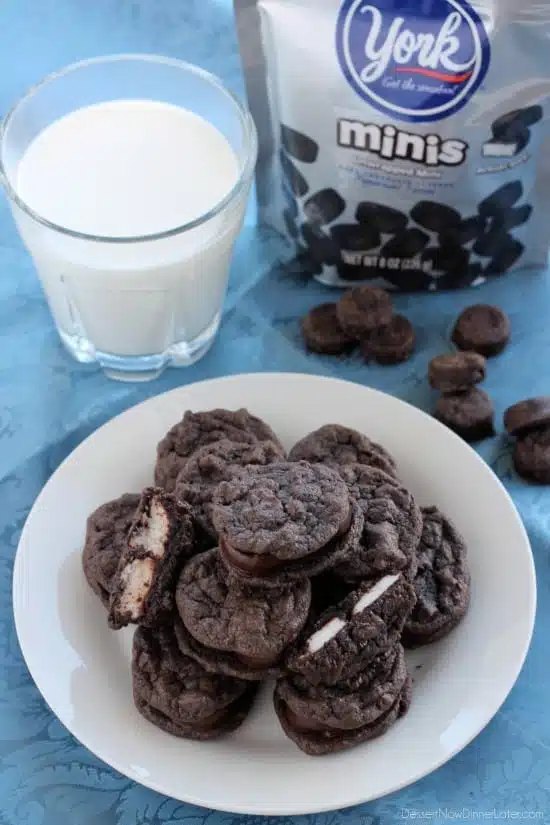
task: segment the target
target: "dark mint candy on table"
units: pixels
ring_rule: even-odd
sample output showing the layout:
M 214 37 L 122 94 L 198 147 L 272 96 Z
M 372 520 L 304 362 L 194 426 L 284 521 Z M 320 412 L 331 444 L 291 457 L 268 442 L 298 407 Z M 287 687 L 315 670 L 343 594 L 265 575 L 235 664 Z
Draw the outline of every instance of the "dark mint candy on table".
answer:
M 363 202 L 358 205 L 356 212 L 356 220 L 360 223 L 373 227 L 381 233 L 394 234 L 403 230 L 406 228 L 408 220 L 406 215 L 396 209 L 380 204 L 369 202 Z
M 361 339 L 367 334 L 378 328 L 390 323 L 393 313 L 391 296 L 384 290 L 368 286 L 360 286 L 345 293 L 338 303 L 336 310 L 339 322 L 346 333 L 351 336 Z
M 434 232 L 441 232 L 447 229 L 457 228 L 461 224 L 462 220 L 460 213 L 451 207 L 446 205 L 431 201 L 419 201 L 411 210 L 410 214 L 412 219 L 420 225 Z
M 361 352 L 366 361 L 373 360 L 382 365 L 393 365 L 406 361 L 414 351 L 415 343 L 415 333 L 412 325 L 408 319 L 401 315 L 395 314 L 389 324 L 384 327 L 375 330 L 364 338 L 361 343 Z
M 477 387 L 473 387 L 465 392 L 443 395 L 438 399 L 434 413 L 435 417 L 467 442 L 475 442 L 494 435 L 494 410 L 492 401 L 486 392 Z
M 458 352 L 442 354 L 435 357 L 430 361 L 428 371 L 429 382 L 432 387 L 444 393 L 454 393 L 467 390 L 485 379 L 486 375 L 486 358 L 480 354 L 475 352 Z
M 304 213 L 309 223 L 328 224 L 335 220 L 345 211 L 346 203 L 336 190 L 328 188 L 320 191 L 309 198 L 304 205 Z
M 287 126 L 281 125 L 281 142 L 287 153 L 297 160 L 306 163 L 314 163 L 317 159 L 319 148 L 316 142 L 304 134 Z
M 516 471 L 526 480 L 540 484 L 550 484 L 550 427 L 546 427 L 520 436 L 515 443 L 513 453 L 513 460 Z
M 478 352 L 487 357 L 499 354 L 507 345 L 510 335 L 510 322 L 505 313 L 499 307 L 483 304 L 477 304 L 466 308 L 458 317 L 452 335 L 452 340 L 459 349 Z
M 306 346 L 310 351 L 322 354 L 336 355 L 346 353 L 352 350 L 356 345 L 355 339 L 347 335 L 342 328 L 337 317 L 335 303 L 325 303 L 313 308 L 302 320 L 301 327 L 303 336 Z
M 523 400 L 511 406 L 505 411 L 504 418 L 504 425 L 508 433 L 514 436 L 521 435 L 536 429 L 550 425 L 550 396 L 541 396 Z

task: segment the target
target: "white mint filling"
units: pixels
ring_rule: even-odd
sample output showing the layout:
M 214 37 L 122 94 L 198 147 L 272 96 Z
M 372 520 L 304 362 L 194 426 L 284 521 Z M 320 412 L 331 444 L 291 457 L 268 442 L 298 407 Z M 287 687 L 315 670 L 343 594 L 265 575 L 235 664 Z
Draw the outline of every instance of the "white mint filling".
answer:
M 338 617 L 334 617 L 324 625 L 309 638 L 307 644 L 307 648 L 308 654 L 313 654 L 319 651 L 345 627 L 347 622 Z M 360 614 L 368 607 L 370 606 L 381 596 L 400 578 L 400 573 L 383 577 L 369 590 L 364 594 L 355 605 L 352 611 L 352 615 Z
M 308 641 L 308 653 L 316 653 L 328 642 L 338 634 L 343 627 L 345 627 L 346 622 L 339 618 L 335 617 L 313 634 Z
M 169 529 L 169 521 L 168 514 L 159 500 L 153 499 L 151 503 L 149 515 L 145 524 L 135 529 L 130 537 L 129 544 L 132 549 L 137 550 L 142 550 L 154 557 L 159 559 L 163 557 Z
M 121 574 L 122 591 L 120 595 L 119 603 L 121 612 L 129 614 L 132 620 L 138 620 L 143 614 L 143 607 L 153 580 L 156 565 L 154 560 L 150 558 L 144 559 L 135 559 L 126 566 Z
M 399 578 L 401 574 L 395 574 L 393 575 L 388 575 L 379 580 L 373 587 L 364 594 L 355 605 L 351 614 L 358 614 L 362 612 L 368 607 L 370 606 L 394 584 Z
M 517 152 L 517 143 L 486 142 L 483 146 L 483 156 L 488 157 L 511 157 Z

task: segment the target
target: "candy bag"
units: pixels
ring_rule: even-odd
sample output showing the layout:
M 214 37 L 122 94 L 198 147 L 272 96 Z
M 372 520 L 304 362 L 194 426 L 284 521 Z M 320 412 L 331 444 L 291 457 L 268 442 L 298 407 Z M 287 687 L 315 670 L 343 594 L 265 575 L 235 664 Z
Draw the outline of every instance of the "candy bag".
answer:
M 302 266 L 323 283 L 340 287 L 367 281 L 400 291 L 453 289 L 476 285 L 514 270 L 547 265 L 550 226 L 550 150 L 548 120 L 550 85 L 550 1 L 536 0 L 371 0 L 234 0 L 250 107 L 258 128 L 260 143 L 257 183 L 260 220 L 286 236 Z

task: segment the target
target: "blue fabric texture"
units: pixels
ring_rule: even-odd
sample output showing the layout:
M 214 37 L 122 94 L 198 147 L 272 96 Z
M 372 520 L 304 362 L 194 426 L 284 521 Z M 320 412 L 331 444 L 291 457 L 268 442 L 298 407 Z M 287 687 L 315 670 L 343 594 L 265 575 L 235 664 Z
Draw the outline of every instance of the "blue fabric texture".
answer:
M 499 424 L 506 406 L 526 396 L 549 393 L 550 331 L 550 281 L 547 273 L 531 272 L 497 280 L 476 290 L 450 294 L 397 297 L 396 307 L 410 318 L 418 332 L 418 349 L 412 361 L 394 368 L 367 366 L 358 359 L 341 360 L 306 355 L 299 336 L 299 316 L 332 294 L 327 289 L 285 276 L 277 265 L 277 245 L 255 231 L 253 206 L 237 247 L 221 333 L 205 360 L 185 371 L 170 370 L 149 386 L 111 383 L 98 371 L 73 363 L 60 345 L 29 258 L 17 236 L 5 198 L 0 198 L 0 825 L 200 825 L 227 825 L 255 819 L 212 812 L 167 799 L 117 774 L 79 745 L 52 715 L 30 679 L 17 644 L 11 608 L 11 572 L 20 531 L 37 494 L 57 466 L 81 440 L 114 415 L 148 397 L 183 384 L 227 374 L 262 371 L 294 371 L 337 376 L 390 392 L 427 411 L 434 403 L 425 377 L 430 357 L 447 349 L 450 327 L 461 308 L 475 301 L 497 303 L 510 315 L 514 337 L 508 351 L 491 363 L 486 388 L 495 400 Z M 510 490 L 530 533 L 538 575 L 539 607 L 533 644 L 517 684 L 497 716 L 471 745 L 435 773 L 401 792 L 351 810 L 299 818 L 306 825 L 339 825 L 349 821 L 366 825 L 390 825 L 401 819 L 421 819 L 432 823 L 469 822 L 487 811 L 487 819 L 524 818 L 550 822 L 550 737 L 548 643 L 550 627 L 550 492 L 521 482 L 512 469 L 510 443 L 501 435 L 483 444 L 481 454 Z M 0 4 L 0 117 L 25 88 L 45 74 L 69 62 L 94 55 L 124 52 L 149 52 L 184 58 L 219 74 L 241 95 L 243 88 L 230 0 L 6 0 Z M 273 825 L 291 823 L 292 818 L 273 818 Z M 510 610 L 514 609 L 513 593 L 509 593 Z

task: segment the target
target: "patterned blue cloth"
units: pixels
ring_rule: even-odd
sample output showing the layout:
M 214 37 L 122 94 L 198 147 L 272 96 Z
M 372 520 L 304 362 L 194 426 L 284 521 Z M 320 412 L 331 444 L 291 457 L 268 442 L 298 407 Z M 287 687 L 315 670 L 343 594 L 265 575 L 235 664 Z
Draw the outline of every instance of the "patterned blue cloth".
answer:
M 486 388 L 495 399 L 499 420 L 506 405 L 525 396 L 550 392 L 550 326 L 550 280 L 546 273 L 527 273 L 496 281 L 472 293 L 400 297 L 396 302 L 418 329 L 418 350 L 412 362 L 395 368 L 367 367 L 358 360 L 345 361 L 305 355 L 299 338 L 298 317 L 328 295 L 326 289 L 286 277 L 277 268 L 273 241 L 255 234 L 253 209 L 238 246 L 220 339 L 203 362 L 186 371 L 170 371 L 152 385 L 136 386 L 108 382 L 99 371 L 74 364 L 60 346 L 30 262 L 19 241 L 4 199 L 0 201 L 0 825 L 199 825 L 230 825 L 245 818 L 200 809 L 167 799 L 118 775 L 80 746 L 54 718 L 31 681 L 17 645 L 11 610 L 11 570 L 21 528 L 38 492 L 56 467 L 84 437 L 122 410 L 150 396 L 185 383 L 226 374 L 267 370 L 311 372 L 337 376 L 386 390 L 428 411 L 433 402 L 425 377 L 429 358 L 445 349 L 450 327 L 459 310 L 473 300 L 495 302 L 511 315 L 514 343 L 502 357 L 491 362 Z M 406 790 L 352 810 L 300 818 L 309 825 L 338 825 L 347 821 L 369 825 L 390 825 L 401 819 L 421 819 L 433 823 L 468 822 L 486 810 L 489 819 L 522 817 L 550 822 L 550 676 L 548 638 L 550 627 L 550 491 L 521 483 L 511 468 L 510 445 L 500 436 L 482 446 L 482 454 L 508 487 L 525 520 L 534 549 L 539 585 L 539 606 L 535 635 L 525 668 L 502 710 L 474 742 L 443 768 Z M 12 101 L 40 76 L 71 61 L 98 54 L 146 51 L 184 58 L 216 72 L 242 94 L 242 84 L 229 0 L 4 0 L 0 5 L 0 115 L 4 115 Z

